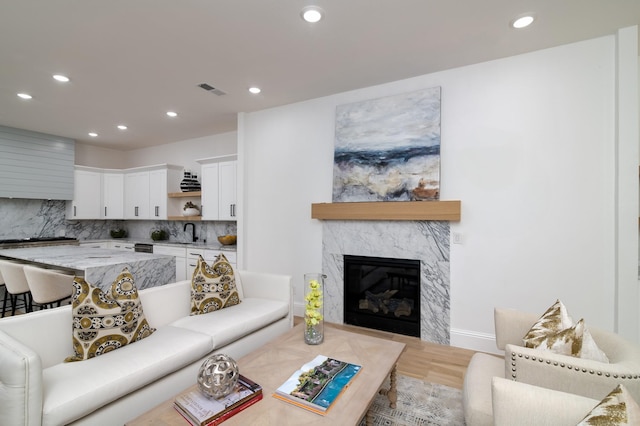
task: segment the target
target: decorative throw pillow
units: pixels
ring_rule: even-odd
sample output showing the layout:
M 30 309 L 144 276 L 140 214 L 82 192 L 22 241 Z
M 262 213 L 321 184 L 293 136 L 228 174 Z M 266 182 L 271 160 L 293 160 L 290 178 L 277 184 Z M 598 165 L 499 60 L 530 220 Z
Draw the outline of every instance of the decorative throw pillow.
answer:
M 131 343 L 137 342 L 153 333 L 155 329 L 150 327 L 144 315 L 132 274 L 125 268 L 112 284 L 109 292 L 104 292 L 99 288 L 95 287 L 80 277 L 74 277 L 72 300 L 73 332 L 73 344 L 75 355 L 66 358 L 65 362 L 86 360 L 109 352 Z
M 540 350 L 546 351 L 550 351 L 555 353 L 569 355 L 578 357 L 582 348 L 584 331 L 584 321 L 581 319 L 577 324 L 572 327 L 553 333 L 548 334 L 534 347 Z
M 558 299 L 532 327 L 523 338 L 523 343 L 525 347 L 551 351 L 557 353 L 593 360 L 609 364 L 609 359 L 603 351 L 598 347 L 591 334 L 586 327 L 582 319 L 574 325 L 573 321 L 563 303 Z
M 609 425 L 607 426 L 626 425 L 636 425 L 640 424 L 640 407 L 632 397 L 626 388 L 622 385 L 619 385 L 610 393 L 595 407 L 586 416 L 577 426 Z
M 573 326 L 573 320 L 569 315 L 565 306 L 559 299 L 552 306 L 547 309 L 540 319 L 533 325 L 529 331 L 523 338 L 524 347 L 533 348 L 537 347 L 547 335 L 557 333 Z
M 214 260 L 212 265 L 208 265 L 204 259 L 200 256 L 192 277 L 191 298 L 191 315 L 205 314 L 231 306 L 239 304 L 240 300 L 236 286 L 234 272 L 231 265 L 223 254 L 219 254 Z

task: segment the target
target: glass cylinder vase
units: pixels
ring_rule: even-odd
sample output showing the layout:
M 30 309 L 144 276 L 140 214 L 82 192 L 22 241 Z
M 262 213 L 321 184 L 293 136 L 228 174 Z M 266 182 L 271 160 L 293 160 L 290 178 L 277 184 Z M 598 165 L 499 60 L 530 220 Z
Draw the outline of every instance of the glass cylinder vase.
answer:
M 305 291 L 304 338 L 306 344 L 315 345 L 322 343 L 324 338 L 324 334 L 323 325 L 324 321 L 323 308 L 323 296 L 325 275 L 318 273 L 306 273 L 304 277 L 305 286 L 304 287 Z

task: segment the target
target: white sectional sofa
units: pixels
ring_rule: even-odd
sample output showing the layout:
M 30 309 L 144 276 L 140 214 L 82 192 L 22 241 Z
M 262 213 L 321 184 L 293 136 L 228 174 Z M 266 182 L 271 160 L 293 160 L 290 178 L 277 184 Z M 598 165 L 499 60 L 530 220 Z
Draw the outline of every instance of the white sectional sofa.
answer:
M 65 357 L 73 354 L 71 305 L 0 320 L 0 423 L 10 425 L 121 425 L 195 383 L 197 372 L 204 359 L 215 353 L 223 353 L 238 359 L 293 327 L 292 277 L 243 271 L 236 271 L 241 304 L 203 315 L 190 316 L 190 281 L 183 281 L 139 291 L 146 319 L 157 330 L 145 339 L 89 360 L 64 363 Z

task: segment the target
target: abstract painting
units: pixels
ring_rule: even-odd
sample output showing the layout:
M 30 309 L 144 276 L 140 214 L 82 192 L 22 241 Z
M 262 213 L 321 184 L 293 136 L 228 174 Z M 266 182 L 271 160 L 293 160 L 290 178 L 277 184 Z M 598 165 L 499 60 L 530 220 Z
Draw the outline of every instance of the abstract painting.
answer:
M 333 202 L 386 201 L 418 201 L 439 199 L 440 177 L 440 125 L 441 93 L 440 86 L 418 91 L 338 106 L 336 110 L 336 118 L 333 187 Z

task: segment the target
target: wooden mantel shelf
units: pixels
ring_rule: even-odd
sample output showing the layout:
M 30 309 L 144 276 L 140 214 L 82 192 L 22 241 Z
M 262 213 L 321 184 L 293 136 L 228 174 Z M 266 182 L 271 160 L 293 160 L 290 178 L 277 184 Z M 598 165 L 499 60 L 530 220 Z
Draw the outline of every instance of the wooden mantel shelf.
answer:
M 312 204 L 311 215 L 312 219 L 329 220 L 427 220 L 460 221 L 461 213 L 461 201 L 456 200 L 452 201 L 417 201 L 395 202 L 351 202 L 329 203 L 318 203 Z

